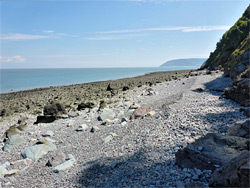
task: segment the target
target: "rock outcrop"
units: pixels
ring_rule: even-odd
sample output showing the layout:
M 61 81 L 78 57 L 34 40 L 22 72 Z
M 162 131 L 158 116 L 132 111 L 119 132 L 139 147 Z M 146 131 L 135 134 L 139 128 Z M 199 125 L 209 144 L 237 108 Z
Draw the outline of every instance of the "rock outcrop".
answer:
M 210 70 L 214 70 L 219 69 L 224 70 L 225 75 L 231 77 L 234 81 L 233 86 L 225 90 L 226 97 L 237 101 L 242 105 L 246 106 L 250 106 L 250 99 L 249 101 L 250 96 L 249 92 L 250 84 L 249 76 L 250 62 L 250 36 L 249 32 L 250 22 L 250 5 L 248 7 L 240 19 L 224 34 L 222 38 L 217 44 L 215 51 L 211 53 L 209 59 L 201 66 L 201 70 L 205 68 Z
M 224 165 L 219 169 L 214 172 L 210 181 L 210 186 L 213 187 L 250 187 L 250 153 L 249 151 L 241 154 L 226 164 Z
M 209 133 L 204 137 L 197 140 L 193 143 L 189 144 L 186 148 L 179 150 L 176 154 L 176 161 L 177 165 L 183 168 L 193 168 L 213 170 L 225 164 L 231 160 L 236 157 L 241 153 L 248 150 L 248 145 L 249 139 L 233 136 L 225 136 L 218 134 L 213 133 Z

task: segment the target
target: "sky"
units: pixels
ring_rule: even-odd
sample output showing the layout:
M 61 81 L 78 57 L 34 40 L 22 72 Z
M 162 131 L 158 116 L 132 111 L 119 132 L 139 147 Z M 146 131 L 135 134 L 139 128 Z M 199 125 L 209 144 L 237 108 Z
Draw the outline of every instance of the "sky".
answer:
M 225 32 L 239 19 L 249 4 L 249 0 L 115 0 L 111 1 L 105 0 L 97 0 L 93 1 L 81 0 L 49 0 L 45 1 L 31 0 L 0 0 L 0 68 L 84 68 L 117 67 L 155 67 L 160 65 L 169 60 L 184 58 L 207 58 L 211 52 L 215 49 L 217 43 Z

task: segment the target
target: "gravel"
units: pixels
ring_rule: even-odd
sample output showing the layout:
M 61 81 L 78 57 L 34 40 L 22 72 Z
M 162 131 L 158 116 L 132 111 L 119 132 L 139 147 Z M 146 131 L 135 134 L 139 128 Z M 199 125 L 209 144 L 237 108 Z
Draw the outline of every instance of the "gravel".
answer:
M 160 83 L 151 87 L 145 86 L 124 92 L 125 98 L 121 95 L 111 99 L 116 102 L 107 105 L 116 115 L 117 121 L 111 121 L 105 124 L 97 120 L 101 113 L 96 109 L 80 111 L 80 116 L 57 120 L 53 123 L 33 125 L 36 119 L 34 115 L 22 114 L 28 117 L 28 128 L 22 135 L 26 141 L 8 152 L 0 151 L 0 165 L 22 159 L 21 152 L 24 148 L 33 145 L 49 130 L 54 133 L 53 137 L 57 150 L 50 152 L 36 162 L 31 164 L 26 170 L 18 174 L 0 179 L 0 187 L 57 187 L 181 187 L 185 184 L 194 183 L 207 187 L 212 171 L 206 170 L 179 168 L 175 163 L 175 153 L 196 139 L 210 132 L 219 132 L 224 134 L 228 128 L 247 119 L 240 110 L 241 106 L 237 103 L 220 97 L 223 93 L 212 87 L 218 77 L 222 82 L 221 73 L 213 75 L 204 75 L 167 82 Z M 157 114 L 130 121 L 129 119 L 133 112 L 129 107 L 134 103 L 143 106 L 150 106 Z M 72 167 L 59 173 L 53 173 L 54 162 L 70 154 L 74 155 L 76 161 Z M 17 116 L 8 121 L 0 122 L 0 136 L 10 126 L 16 123 L 20 116 Z M 75 129 L 86 123 L 86 131 L 75 131 Z M 206 88 L 206 84 L 210 87 L 202 91 L 196 91 L 197 88 Z M 49 160 L 53 166 L 46 166 Z M 100 131 L 90 131 L 94 127 Z M 61 160 L 59 164 L 66 160 Z

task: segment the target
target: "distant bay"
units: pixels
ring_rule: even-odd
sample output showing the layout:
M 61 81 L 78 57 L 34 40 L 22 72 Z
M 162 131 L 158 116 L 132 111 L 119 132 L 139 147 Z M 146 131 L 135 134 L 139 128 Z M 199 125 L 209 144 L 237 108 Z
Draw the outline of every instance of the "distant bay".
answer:
M 185 66 L 177 67 L 157 67 L 135 68 L 87 68 L 51 69 L 0 69 L 0 92 L 3 93 L 13 92 L 23 90 L 38 88 L 54 86 L 62 86 L 67 85 L 84 83 L 98 81 L 102 81 L 118 79 L 137 76 L 152 72 L 170 71 L 175 70 L 180 70 L 195 69 L 200 67 L 189 66 Z

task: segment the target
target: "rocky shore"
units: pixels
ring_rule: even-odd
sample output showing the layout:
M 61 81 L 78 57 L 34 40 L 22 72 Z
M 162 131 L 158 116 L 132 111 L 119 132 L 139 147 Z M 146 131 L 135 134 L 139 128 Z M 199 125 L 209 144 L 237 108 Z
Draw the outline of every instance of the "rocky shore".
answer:
M 59 102 L 65 106 L 66 110 L 71 111 L 77 111 L 80 104 L 90 102 L 94 103 L 94 106 L 99 106 L 100 100 L 106 100 L 106 102 L 112 102 L 112 96 L 119 94 L 126 91 L 126 90 L 136 88 L 145 85 L 151 86 L 157 83 L 165 81 L 177 80 L 182 78 L 187 77 L 193 76 L 198 74 L 197 72 L 190 70 L 184 70 L 180 71 L 175 71 L 159 72 L 151 73 L 140 76 L 129 78 L 114 80 L 99 82 L 95 82 L 65 86 L 44 88 L 39 88 L 35 89 L 9 93 L 5 94 L 0 94 L 0 118 L 4 118 L 11 115 L 19 113 L 28 112 L 32 114 L 37 115 L 42 114 L 44 106 L 53 102 Z
M 222 72 L 192 71 L 176 71 L 165 73 L 154 73 L 134 78 L 70 86 L 33 90 L 1 95 L 1 106 L 6 110 L 2 114 L 0 134 L 2 138 L 0 156 L 0 187 L 114 187 L 206 187 L 210 186 L 215 187 L 243 187 L 249 186 L 249 120 L 247 112 L 248 108 L 224 97 L 223 90 L 232 84 L 232 80 L 222 76 Z

